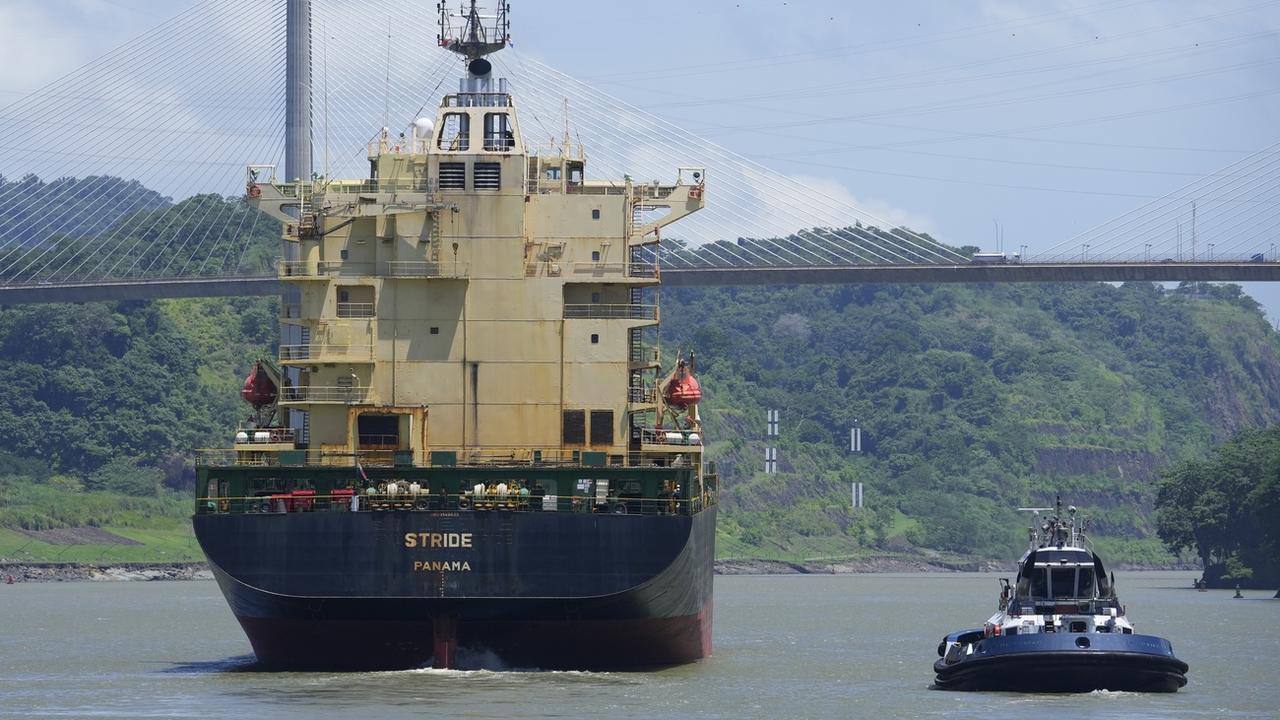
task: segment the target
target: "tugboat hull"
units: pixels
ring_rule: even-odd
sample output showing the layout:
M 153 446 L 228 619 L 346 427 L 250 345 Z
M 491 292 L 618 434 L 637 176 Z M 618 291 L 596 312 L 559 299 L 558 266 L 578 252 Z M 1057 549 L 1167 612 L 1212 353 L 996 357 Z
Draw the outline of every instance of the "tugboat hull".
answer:
M 1096 690 L 1151 692 L 1175 692 L 1186 684 L 1187 664 L 1175 658 L 1169 641 L 1155 636 L 1131 634 L 1099 634 L 1048 633 L 1042 634 L 986 638 L 947 649 L 946 655 L 935 663 L 935 688 L 947 690 L 981 690 L 1027 692 L 1088 692 Z
M 201 515 L 195 518 L 196 532 L 223 592 L 263 665 L 271 668 L 352 670 L 413 668 L 439 662 L 439 643 L 446 634 L 463 656 L 471 650 L 507 666 L 553 669 L 619 669 L 665 666 L 695 661 L 710 654 L 715 510 L 711 508 L 691 516 L 642 516 L 577 513 L 291 513 L 277 516 Z M 471 547 L 420 548 L 418 538 L 440 532 L 467 537 Z M 406 536 L 412 534 L 414 547 L 406 547 Z

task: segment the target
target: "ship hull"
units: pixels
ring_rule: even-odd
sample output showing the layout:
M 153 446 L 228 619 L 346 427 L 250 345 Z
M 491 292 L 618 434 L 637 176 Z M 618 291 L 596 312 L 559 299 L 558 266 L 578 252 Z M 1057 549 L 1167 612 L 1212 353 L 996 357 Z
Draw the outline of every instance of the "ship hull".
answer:
M 1127 634 L 1085 634 L 1053 633 L 990 638 L 978 641 L 972 653 L 950 664 L 945 657 L 935 662 L 935 688 L 947 690 L 975 690 L 1052 693 L 1087 692 L 1098 690 L 1141 692 L 1175 692 L 1186 684 L 1187 664 L 1176 658 L 1167 640 L 1154 636 Z
M 695 661 L 710 654 L 715 508 L 690 515 L 621 515 L 586 513 L 481 511 L 467 512 L 304 512 L 269 514 L 196 515 L 193 524 L 220 586 L 262 664 L 270 668 L 351 670 L 415 668 L 429 664 L 457 666 L 458 658 L 440 659 L 442 638 L 454 643 L 464 663 L 469 656 L 505 666 L 557 669 L 617 669 L 665 666 Z

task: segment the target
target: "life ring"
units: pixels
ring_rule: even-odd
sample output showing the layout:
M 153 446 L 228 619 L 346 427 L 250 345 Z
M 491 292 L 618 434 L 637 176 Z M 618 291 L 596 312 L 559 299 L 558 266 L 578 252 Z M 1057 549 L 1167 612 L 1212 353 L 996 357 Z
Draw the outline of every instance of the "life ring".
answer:
M 261 189 L 257 184 L 253 184 L 249 186 L 247 191 L 250 198 L 257 198 L 261 196 Z
M 228 512 L 230 508 L 229 500 L 223 499 L 218 502 L 219 512 Z
M 429 509 L 429 503 L 425 500 L 418 500 L 413 503 L 413 509 L 417 511 L 425 511 Z
M 458 503 L 458 510 L 469 510 L 471 507 L 471 501 L 468 497 L 464 496 L 459 498 Z
M 611 506 L 611 512 L 614 514 L 627 514 L 627 506 L 623 503 L 619 502 L 615 503 Z

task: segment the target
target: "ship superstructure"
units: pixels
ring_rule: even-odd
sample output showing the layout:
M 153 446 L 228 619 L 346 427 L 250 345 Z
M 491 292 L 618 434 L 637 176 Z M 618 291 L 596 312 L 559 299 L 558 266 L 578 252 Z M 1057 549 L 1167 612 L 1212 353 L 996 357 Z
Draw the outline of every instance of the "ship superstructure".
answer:
M 704 457 L 693 356 L 665 362 L 656 346 L 659 230 L 704 206 L 705 170 L 673 167 L 674 183 L 589 180 L 585 152 L 568 141 L 536 149 L 523 134 L 508 81 L 495 77 L 486 55 L 503 48 L 508 38 L 507 5 L 486 17 L 472 1 L 455 15 L 442 5 L 440 43 L 467 63 L 457 92 L 444 97 L 434 118 L 419 118 L 401 132 L 383 129 L 368 147 L 368 179 L 283 181 L 271 166 L 249 166 L 248 201 L 282 223 L 287 251 L 278 276 L 298 291 L 282 308 L 281 322 L 299 327 L 302 343 L 281 345 L 278 359 L 259 361 L 243 392 L 256 409 L 230 450 L 201 453 L 195 529 L 234 610 L 263 661 L 285 666 L 400 667 L 427 661 L 452 667 L 458 645 L 476 644 L 540 666 L 604 667 L 684 662 L 709 653 L 716 477 Z

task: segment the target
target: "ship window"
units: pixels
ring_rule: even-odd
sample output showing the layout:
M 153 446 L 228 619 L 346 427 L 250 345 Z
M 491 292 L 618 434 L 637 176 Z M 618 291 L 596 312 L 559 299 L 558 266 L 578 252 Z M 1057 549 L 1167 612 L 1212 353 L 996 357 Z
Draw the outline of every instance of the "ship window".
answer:
M 590 414 L 591 428 L 591 445 L 613 445 L 614 437 L 613 418 L 614 414 L 612 410 L 592 410 Z
M 439 187 L 442 189 L 465 189 L 466 172 L 464 163 L 456 162 L 442 162 L 439 166 Z
M 592 254 L 592 258 L 591 258 L 593 262 L 600 262 L 600 251 L 593 251 Z
M 501 184 L 500 177 L 501 167 L 499 163 L 482 163 L 478 162 L 474 164 L 473 175 L 474 189 L 479 190 L 495 190 L 499 189 Z
M 594 291 L 591 295 L 591 303 L 599 303 L 601 298 L 600 293 Z
M 510 151 L 514 146 L 514 136 L 511 126 L 509 115 L 505 113 L 486 113 L 484 119 L 484 150 L 489 151 Z
M 585 441 L 585 410 L 564 410 L 562 421 L 562 442 L 567 445 L 582 445 Z
M 1031 583 L 1031 596 L 1041 598 L 1048 597 L 1048 585 L 1047 570 L 1041 567 L 1037 567 L 1032 570 Z
M 465 113 L 448 113 L 444 117 L 441 127 L 438 143 L 440 149 L 450 151 L 465 151 L 469 149 L 469 115 Z
M 438 335 L 439 333 L 439 327 L 437 326 L 432 326 L 434 327 L 430 327 L 429 333 L 432 335 Z
M 592 219 L 595 220 L 599 220 L 600 218 L 600 210 L 598 209 L 593 209 L 592 212 Z
M 599 336 L 600 335 L 592 333 L 590 337 L 590 342 L 593 344 L 598 344 L 599 340 Z
M 1053 568 L 1051 576 L 1051 584 L 1052 596 L 1055 598 L 1072 598 L 1075 590 L 1075 574 L 1076 572 L 1074 568 Z
M 1094 577 L 1092 571 L 1088 569 L 1081 568 L 1078 575 L 1076 596 L 1082 598 L 1092 598 L 1094 595 Z

